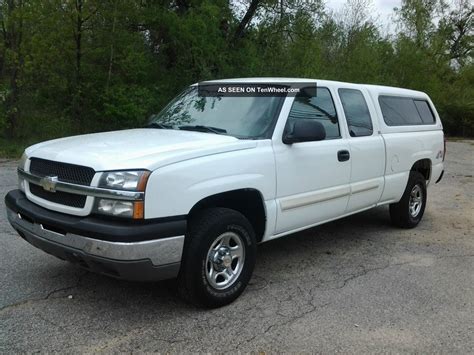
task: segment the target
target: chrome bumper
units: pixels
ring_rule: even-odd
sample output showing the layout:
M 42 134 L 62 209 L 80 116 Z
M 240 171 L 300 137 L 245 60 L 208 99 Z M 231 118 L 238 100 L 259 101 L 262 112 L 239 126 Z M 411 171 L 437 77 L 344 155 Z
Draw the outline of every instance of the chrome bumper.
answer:
M 152 281 L 176 277 L 178 273 L 184 244 L 184 236 L 177 236 L 166 238 L 136 242 L 112 242 L 90 238 L 67 232 L 63 234 L 46 228 L 42 224 L 32 223 L 7 207 L 7 216 L 10 223 L 27 242 L 60 258 L 79 263 L 79 265 L 88 268 L 96 272 L 107 274 L 114 277 L 142 281 Z M 127 265 L 132 267 L 127 270 Z

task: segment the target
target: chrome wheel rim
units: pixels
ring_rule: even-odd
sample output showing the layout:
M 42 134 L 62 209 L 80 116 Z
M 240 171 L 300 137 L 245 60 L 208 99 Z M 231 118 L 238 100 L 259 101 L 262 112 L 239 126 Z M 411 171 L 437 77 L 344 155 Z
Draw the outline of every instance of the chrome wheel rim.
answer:
M 242 238 L 236 232 L 225 232 L 217 237 L 211 246 L 207 254 L 206 265 L 206 276 L 207 280 L 212 287 L 219 290 L 223 290 L 233 285 L 240 275 L 244 265 L 245 259 L 245 250 Z
M 409 210 L 410 214 L 412 217 L 416 217 L 420 212 L 422 207 L 423 199 L 423 193 L 422 189 L 419 185 L 415 185 L 412 190 L 410 194 L 409 205 Z

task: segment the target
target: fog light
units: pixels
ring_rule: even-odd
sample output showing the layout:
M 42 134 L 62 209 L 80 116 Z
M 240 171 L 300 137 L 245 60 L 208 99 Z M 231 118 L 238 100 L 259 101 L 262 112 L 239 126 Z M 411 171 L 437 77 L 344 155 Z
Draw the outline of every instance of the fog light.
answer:
M 136 219 L 144 219 L 144 201 L 135 201 L 135 202 L 115 200 L 103 199 L 99 199 L 97 205 L 96 209 L 98 213 L 114 216 L 122 217 L 126 217 Z
M 23 178 L 19 177 L 18 181 L 18 185 L 20 190 L 25 193 L 25 188 L 26 190 L 25 184 L 26 186 L 26 182 Z
M 22 170 L 25 170 L 26 163 L 28 159 L 28 158 L 25 152 L 22 155 L 20 160 L 18 164 L 18 168 Z M 26 182 L 22 177 L 18 176 L 18 183 L 19 189 L 23 192 L 25 192 L 25 188 Z
M 100 214 L 101 213 L 114 216 L 129 217 L 133 217 L 133 202 L 125 201 L 113 200 L 105 199 L 101 199 L 98 201 L 97 210 Z

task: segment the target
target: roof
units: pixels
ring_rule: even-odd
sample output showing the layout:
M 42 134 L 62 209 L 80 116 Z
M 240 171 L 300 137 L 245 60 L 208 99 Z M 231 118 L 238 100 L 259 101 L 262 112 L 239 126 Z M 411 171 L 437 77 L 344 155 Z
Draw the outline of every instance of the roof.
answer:
M 420 91 L 402 88 L 387 86 L 355 83 L 327 80 L 323 80 L 307 78 L 270 77 L 251 77 L 249 78 L 233 78 L 214 80 L 204 81 L 207 83 L 269 83 L 290 83 L 313 82 L 317 83 L 320 86 L 343 86 L 355 88 L 365 87 L 367 90 L 377 94 L 398 94 L 403 95 L 426 96 L 426 94 Z

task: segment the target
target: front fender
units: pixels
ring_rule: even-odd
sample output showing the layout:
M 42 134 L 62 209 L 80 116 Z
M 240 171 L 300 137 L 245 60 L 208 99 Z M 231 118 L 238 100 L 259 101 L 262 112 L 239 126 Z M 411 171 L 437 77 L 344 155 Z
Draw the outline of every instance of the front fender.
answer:
M 271 141 L 260 141 L 256 148 L 210 155 L 188 160 L 173 164 L 157 169 L 150 175 L 145 194 L 145 218 L 155 218 L 182 215 L 187 215 L 194 205 L 206 197 L 229 191 L 248 188 L 257 190 L 261 193 L 264 200 L 274 199 L 276 188 L 275 166 Z

